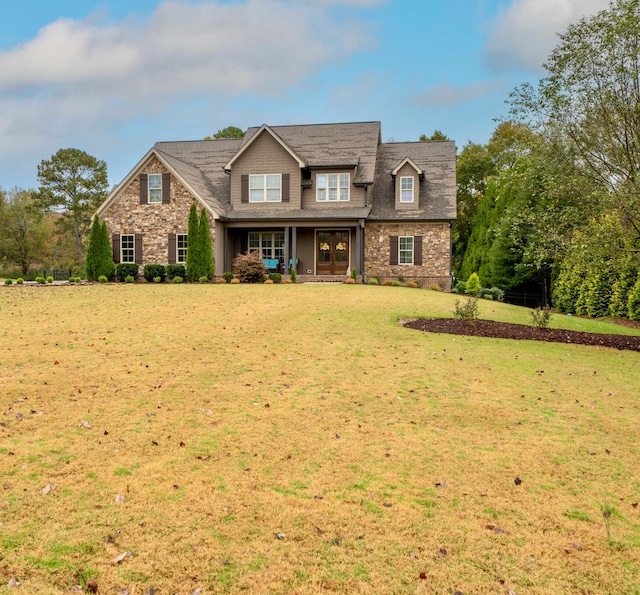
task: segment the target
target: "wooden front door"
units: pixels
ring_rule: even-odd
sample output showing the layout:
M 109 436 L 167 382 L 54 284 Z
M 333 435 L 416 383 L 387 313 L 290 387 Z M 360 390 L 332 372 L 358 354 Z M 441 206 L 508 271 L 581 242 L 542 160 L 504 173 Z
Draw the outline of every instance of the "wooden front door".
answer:
M 316 275 L 346 275 L 348 270 L 349 262 L 349 231 L 317 231 L 317 260 Z

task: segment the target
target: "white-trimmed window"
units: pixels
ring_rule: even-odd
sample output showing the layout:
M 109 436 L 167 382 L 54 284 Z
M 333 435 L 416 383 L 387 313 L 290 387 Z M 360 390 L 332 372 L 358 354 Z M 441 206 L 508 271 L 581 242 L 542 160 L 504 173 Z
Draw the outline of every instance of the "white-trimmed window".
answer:
M 162 203 L 162 174 L 148 174 L 148 203 Z
M 134 234 L 126 234 L 121 236 L 121 240 L 120 244 L 121 250 L 121 255 L 120 262 L 125 263 L 131 263 L 135 262 L 135 238 Z
M 414 201 L 414 180 L 413 176 L 404 176 L 400 178 L 400 203 L 410 203 Z
M 284 262 L 284 232 L 249 232 L 249 251 L 259 251 L 262 259 L 279 259 L 281 263 Z
M 414 236 L 399 236 L 398 241 L 398 264 L 413 264 L 414 260 Z
M 350 201 L 350 174 L 346 173 L 340 174 L 317 174 L 316 179 L 317 195 L 317 202 L 334 201 Z
M 249 202 L 282 202 L 282 178 L 281 174 L 262 174 L 258 175 L 249 175 Z
M 181 264 L 185 264 L 187 256 L 187 245 L 188 243 L 187 238 L 187 234 L 176 234 L 176 263 Z

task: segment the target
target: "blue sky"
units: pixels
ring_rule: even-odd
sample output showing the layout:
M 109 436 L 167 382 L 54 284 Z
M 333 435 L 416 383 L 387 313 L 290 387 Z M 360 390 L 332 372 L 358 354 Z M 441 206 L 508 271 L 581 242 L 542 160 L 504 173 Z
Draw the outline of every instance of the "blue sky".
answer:
M 118 183 L 156 141 L 199 139 L 229 125 L 240 126 L 381 120 L 383 140 L 414 140 L 439 128 L 461 147 L 469 141 L 485 143 L 496 125 L 494 119 L 506 115 L 508 94 L 518 83 L 536 81 L 544 75 L 543 62 L 568 24 L 609 6 L 605 0 L 86 0 L 25 0 L 4 3 L 0 16 L 0 188 L 37 188 L 37 165 L 61 148 L 75 147 L 107 162 L 110 185 Z

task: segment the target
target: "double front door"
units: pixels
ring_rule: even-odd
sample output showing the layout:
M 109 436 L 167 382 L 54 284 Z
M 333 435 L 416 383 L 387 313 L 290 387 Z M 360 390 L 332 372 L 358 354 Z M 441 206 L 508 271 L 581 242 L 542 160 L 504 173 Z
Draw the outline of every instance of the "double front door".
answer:
M 327 231 L 318 231 L 316 235 L 316 246 L 317 258 L 316 275 L 346 275 L 349 267 L 349 231 L 343 230 L 329 230 Z

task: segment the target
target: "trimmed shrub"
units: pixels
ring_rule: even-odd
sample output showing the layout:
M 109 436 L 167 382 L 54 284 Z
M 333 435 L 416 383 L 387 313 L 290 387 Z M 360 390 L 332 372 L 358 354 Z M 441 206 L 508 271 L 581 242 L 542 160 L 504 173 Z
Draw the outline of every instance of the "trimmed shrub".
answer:
M 251 283 L 258 283 L 263 282 L 266 277 L 266 270 L 258 252 L 256 251 L 243 254 L 238 254 L 232 263 L 232 267 L 235 277 L 242 282 Z
M 373 277 L 369 279 L 368 284 L 371 285 L 379 285 L 379 282 L 377 278 L 375 277 Z
M 230 283 L 234 276 L 235 275 L 231 272 L 229 271 L 225 272 L 224 272 L 222 276 L 223 280 L 227 283 Z
M 199 272 L 199 228 L 196 203 L 192 203 L 190 209 L 188 221 L 188 242 L 186 262 L 186 279 L 189 281 L 195 281 L 200 276 Z
M 487 299 L 502 302 L 504 298 L 504 291 L 496 286 L 491 288 L 481 288 L 478 294 L 480 298 Z
M 269 275 L 269 279 L 276 283 L 276 284 L 281 283 L 282 277 L 283 276 L 279 273 L 270 273 Z
M 22 284 L 24 283 L 24 279 L 20 277 L 16 281 L 17 284 Z
M 183 264 L 170 264 L 165 267 L 165 275 L 168 280 L 172 281 L 174 277 L 179 276 L 184 279 L 186 274 L 185 267 Z
M 47 276 L 46 281 L 47 283 L 51 284 L 55 281 L 54 280 L 53 276 Z
M 395 287 L 402 287 L 403 285 L 401 281 L 395 280 L 393 281 L 392 281 L 391 285 Z
M 106 283 L 108 282 L 108 278 L 104 275 L 100 275 L 97 280 L 101 283 Z M 126 283 L 127 282 L 133 282 L 133 277 L 129 276 L 125 278 Z M 131 281 L 128 280 L 131 279 Z
M 480 281 L 479 277 L 477 273 L 472 273 L 468 279 L 466 283 L 465 289 L 465 293 L 468 295 L 477 296 L 481 288 Z
M 153 282 L 157 276 L 162 281 L 164 281 L 166 271 L 165 270 L 165 266 L 160 264 L 148 264 L 144 266 L 143 273 L 144 277 L 147 282 Z
M 162 278 L 158 276 L 153 278 L 153 283 L 160 283 L 162 282 Z
M 182 277 L 180 276 L 174 276 L 172 280 L 172 283 L 176 284 L 180 284 L 184 281 Z
M 206 283 L 209 281 L 209 277 L 206 275 L 202 275 L 204 276 L 199 277 L 198 281 L 201 283 Z
M 355 267 L 351 269 L 351 279 L 355 280 L 354 281 L 354 282 L 357 281 L 357 271 Z
M 297 276 L 296 269 L 292 268 L 290 271 L 290 279 L 291 283 L 295 284 L 297 280 Z
M 68 283 L 73 284 L 76 282 L 75 277 L 69 277 L 68 282 Z
M 39 276 L 34 280 L 39 284 L 44 284 L 46 283 L 46 279 L 43 277 Z
M 135 263 L 119 263 L 116 267 L 116 278 L 121 282 L 125 282 L 127 276 L 137 277 L 139 269 L 138 265 Z
M 7 285 L 12 285 L 13 283 L 13 279 L 12 279 L 8 278 L 10 279 L 5 279 L 4 284 Z

